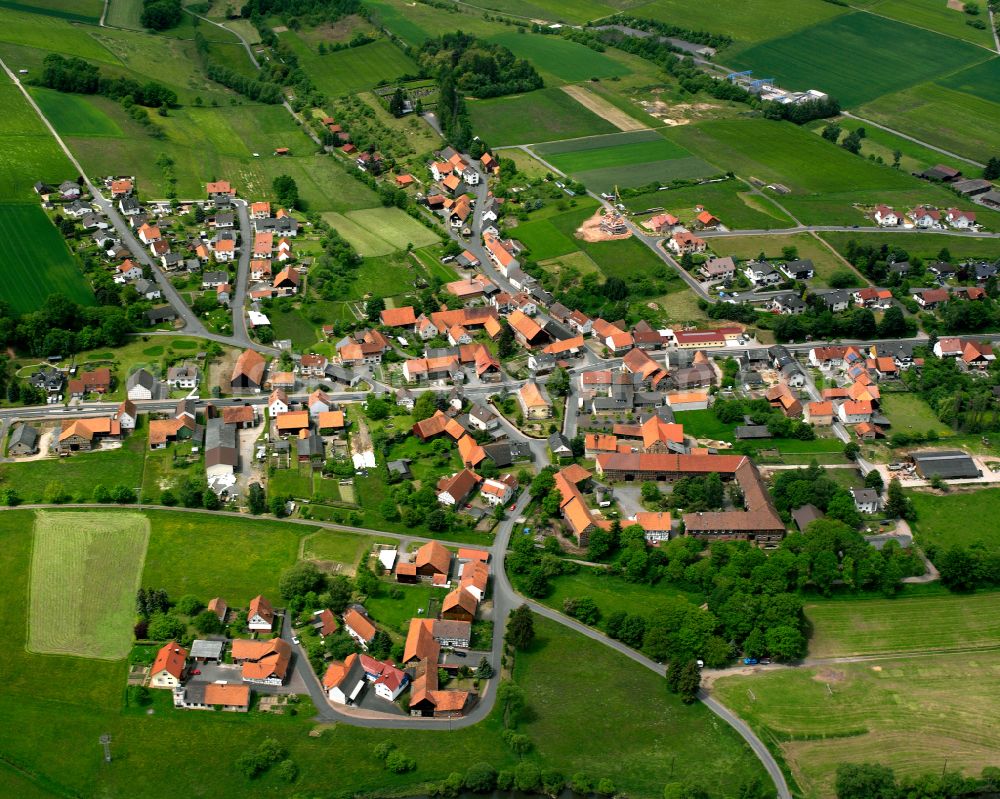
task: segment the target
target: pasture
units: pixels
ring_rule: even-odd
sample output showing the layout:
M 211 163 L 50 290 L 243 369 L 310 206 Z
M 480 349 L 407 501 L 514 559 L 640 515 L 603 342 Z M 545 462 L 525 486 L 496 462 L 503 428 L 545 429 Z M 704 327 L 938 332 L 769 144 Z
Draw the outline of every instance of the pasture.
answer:
M 31 94 L 47 118 L 61 136 L 114 137 L 122 137 L 122 131 L 116 123 L 96 105 L 88 101 L 82 96 L 36 87 L 31 90 Z
M 926 595 L 902 596 L 891 599 L 852 598 L 807 602 L 803 609 L 813 628 L 809 646 L 810 658 L 821 658 L 872 655 L 900 655 L 921 652 L 944 652 L 968 649 L 990 649 L 1000 647 L 1000 593 L 979 593 L 960 597 L 941 590 Z M 1000 495 L 998 491 L 990 498 L 993 502 Z
M 947 769 L 977 776 L 983 767 L 995 764 L 1000 753 L 997 716 L 1000 711 L 1000 664 L 995 656 L 975 654 L 898 659 L 759 672 L 750 677 L 727 677 L 716 682 L 712 692 L 728 707 L 750 723 L 772 750 L 781 754 L 805 797 L 816 799 L 833 796 L 836 766 L 842 762 L 861 763 L 874 761 L 893 768 L 899 776 L 918 776 Z
M 503 45 L 509 49 L 518 57 L 528 61 L 545 76 L 554 76 L 558 81 L 572 83 L 597 78 L 621 77 L 630 73 L 629 68 L 606 53 L 599 53 L 581 44 L 557 36 L 547 35 L 525 34 L 516 31 L 508 33 L 503 33 L 490 37 L 489 41 Z M 546 81 L 547 85 L 551 85 L 552 81 Z
M 117 512 L 43 512 L 36 514 L 31 570 L 28 649 L 38 653 L 65 654 L 91 658 L 115 660 L 125 656 L 131 647 L 135 592 L 138 586 L 150 532 L 149 521 L 142 514 Z
M 813 88 L 826 92 L 849 108 L 932 78 L 955 71 L 984 59 L 987 53 L 977 46 L 927 30 L 871 14 L 861 12 L 839 16 L 782 38 L 769 40 L 743 52 L 732 61 L 734 67 L 775 78 L 783 88 L 802 90 Z M 893 47 L 887 48 L 883 43 L 892 41 Z M 934 53 L 934 59 L 926 58 L 929 51 Z
M 508 29 L 501 24 L 486 20 L 479 9 L 465 9 L 459 6 L 437 7 L 418 3 L 414 5 L 406 0 L 373 0 L 365 5 L 375 12 L 372 22 L 376 24 L 380 23 L 390 32 L 411 46 L 419 46 L 428 38 L 438 36 L 444 31 L 462 30 L 485 38 Z
M 748 185 L 737 179 L 642 194 L 623 200 L 629 210 L 640 212 L 650 208 L 664 208 L 686 223 L 692 222 L 696 215 L 695 206 L 702 205 L 721 220 L 724 225 L 732 229 L 763 229 L 787 227 L 793 225 L 792 220 L 765 196 L 752 194 Z
M 320 90 L 334 97 L 369 90 L 384 80 L 393 80 L 405 74 L 416 74 L 418 70 L 415 63 L 401 49 L 384 38 L 363 46 L 321 55 L 315 52 L 294 32 L 289 31 L 280 35 L 281 40 L 289 45 Z
M 585 108 L 566 93 L 557 88 L 545 88 L 526 94 L 472 101 L 468 105 L 474 130 L 491 144 L 504 145 L 552 141 L 615 132 L 615 126 Z
M 978 96 L 931 82 L 927 82 L 877 99 L 858 110 L 859 115 L 898 129 L 929 143 L 983 162 L 1000 150 L 1000 128 L 994 123 L 1000 114 L 1000 105 Z
M 87 306 L 95 302 L 89 285 L 67 247 L 65 240 L 38 205 L 26 204 L 0 203 L 0 240 L 5 243 L 0 252 L 0 296 L 9 303 L 16 314 L 25 313 L 38 309 L 50 295 L 58 293 Z
M 941 495 L 919 492 L 911 492 L 910 496 L 917 514 L 913 527 L 917 541 L 924 546 L 934 546 L 944 550 L 953 545 L 968 546 L 980 544 L 991 550 L 1000 550 L 1000 532 L 995 521 L 1000 513 L 1000 488 L 987 488 L 978 490 L 957 492 Z
M 101 64 L 115 64 L 118 60 L 90 34 L 92 27 L 75 25 L 68 21 L 54 17 L 6 9 L 3 13 L 3 24 L 0 28 L 0 41 L 22 46 L 42 49 L 80 57 Z M 20 65 L 8 63 L 9 68 L 16 70 Z

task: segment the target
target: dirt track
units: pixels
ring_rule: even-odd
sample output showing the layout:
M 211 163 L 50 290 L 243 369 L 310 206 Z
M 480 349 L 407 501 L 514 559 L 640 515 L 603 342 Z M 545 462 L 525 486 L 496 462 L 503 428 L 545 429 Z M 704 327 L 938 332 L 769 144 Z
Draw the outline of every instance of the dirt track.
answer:
M 635 119 L 583 87 L 574 85 L 567 85 L 560 88 L 565 92 L 590 111 L 604 119 L 622 131 L 631 131 L 647 129 L 647 125 Z

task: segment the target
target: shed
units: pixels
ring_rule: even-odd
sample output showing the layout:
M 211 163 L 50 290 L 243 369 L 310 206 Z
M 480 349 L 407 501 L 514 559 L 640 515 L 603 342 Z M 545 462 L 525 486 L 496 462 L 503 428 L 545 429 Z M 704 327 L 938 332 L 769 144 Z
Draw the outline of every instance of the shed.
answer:
M 793 520 L 800 531 L 804 531 L 810 523 L 819 519 L 823 518 L 823 514 L 814 504 L 807 504 L 791 511 L 791 515 Z
M 225 645 L 225 640 L 204 640 L 200 639 L 193 641 L 189 655 L 191 659 L 198 663 L 215 662 L 221 662 Z
M 981 474 L 974 461 L 969 455 L 959 450 L 932 450 L 911 453 L 911 458 L 916 468 L 917 473 L 924 479 L 932 479 L 937 476 L 943 479 L 978 478 Z

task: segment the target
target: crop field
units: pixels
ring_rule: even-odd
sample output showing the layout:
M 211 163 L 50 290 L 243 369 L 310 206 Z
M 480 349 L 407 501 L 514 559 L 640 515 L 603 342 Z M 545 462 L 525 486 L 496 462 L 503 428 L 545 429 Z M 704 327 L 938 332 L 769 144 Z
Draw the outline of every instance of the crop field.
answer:
M 125 657 L 131 645 L 134 610 L 134 594 L 138 586 L 150 530 L 148 520 L 140 514 L 115 512 L 97 513 L 39 512 L 35 519 L 31 577 L 28 647 L 32 652 L 70 655 L 111 660 Z
M 0 28 L 0 41 L 22 46 L 38 48 L 76 56 L 100 63 L 113 64 L 117 63 L 116 57 L 94 39 L 88 32 L 94 28 L 74 25 L 68 21 L 54 17 L 5 9 L 3 13 L 3 24 Z M 7 63 L 13 71 L 20 65 Z
M 859 109 L 858 114 L 891 127 L 903 130 L 910 135 L 932 144 L 983 162 L 1000 150 L 1000 128 L 994 122 L 1000 115 L 1000 104 L 932 82 L 928 82 L 877 99 Z
M 483 138 L 496 145 L 522 144 L 587 136 L 615 132 L 615 126 L 590 111 L 558 88 L 546 88 L 526 94 L 472 101 L 468 105 L 473 127 Z
M 917 518 L 913 525 L 915 535 L 918 542 L 925 546 L 931 545 L 944 549 L 954 545 L 968 546 L 978 543 L 991 550 L 1000 550 L 1000 532 L 995 521 L 1000 513 L 1000 489 L 991 488 L 974 491 L 936 495 L 914 491 L 910 495 L 917 513 Z
M 696 215 L 695 206 L 702 205 L 721 220 L 723 224 L 732 229 L 762 229 L 787 227 L 793 224 L 791 219 L 764 196 L 751 194 L 750 187 L 739 180 L 724 181 L 642 194 L 623 200 L 630 210 L 640 212 L 650 208 L 663 208 L 676 216 L 684 222 L 692 222 Z
M 718 170 L 655 131 L 647 130 L 550 143 L 535 148 L 536 152 L 549 163 L 595 190 L 608 191 L 616 185 L 625 186 L 643 185 L 658 180 L 667 182 L 673 179 L 703 177 L 716 174 Z
M 58 293 L 83 304 L 94 304 L 92 291 L 69 251 L 63 238 L 38 205 L 0 203 L 0 240 L 5 244 L 0 250 L 0 296 L 9 303 L 16 313 L 25 313 L 38 309 L 51 294 Z
M 826 286 L 832 274 L 847 272 L 853 274 L 861 286 L 861 279 L 848 264 L 844 262 L 821 241 L 808 234 L 791 234 L 793 235 L 753 236 L 739 236 L 716 239 L 711 242 L 714 250 L 721 256 L 729 255 L 742 260 L 755 258 L 762 252 L 770 259 L 781 259 L 783 247 L 796 247 L 799 258 L 812 260 L 815 267 L 816 276 L 810 284 L 818 286 Z
M 938 80 L 941 85 L 954 90 L 970 94 L 987 101 L 1000 102 L 1000 58 L 994 58 Z
M 728 677 L 718 681 L 713 690 L 724 704 L 751 724 L 772 750 L 780 752 L 807 799 L 833 796 L 837 764 L 876 762 L 893 768 L 899 776 L 925 775 L 946 768 L 974 776 L 1000 756 L 1000 729 L 996 720 L 1000 707 L 1000 663 L 994 655 L 974 654 L 887 660 L 760 672 L 749 677 Z
M 1000 593 L 981 593 L 964 596 L 958 596 L 943 592 L 922 596 L 903 596 L 890 599 L 847 599 L 806 603 L 804 610 L 813 628 L 809 649 L 810 657 L 819 658 L 856 656 L 878 654 L 907 654 L 921 652 L 943 652 L 967 649 L 988 649 L 1000 647 Z M 1000 490 L 990 497 L 994 504 L 983 507 L 995 508 Z
M 416 74 L 418 70 L 415 63 L 400 49 L 387 40 L 382 39 L 363 46 L 321 55 L 317 54 L 294 32 L 289 31 L 280 35 L 281 40 L 288 44 L 298 57 L 302 66 L 316 83 L 320 90 L 332 96 L 340 96 L 370 89 L 384 80 L 393 80 L 405 74 Z
M 884 244 L 903 249 L 911 257 L 936 258 L 942 248 L 947 248 L 955 259 L 973 258 L 994 259 L 1000 258 L 1000 240 L 992 239 L 976 239 L 954 236 L 928 234 L 834 232 L 820 234 L 828 242 L 841 253 L 845 251 L 848 243 L 853 240 L 860 244 L 880 246 Z
M 95 24 L 100 20 L 103 4 L 100 0 L 35 0 L 31 2 L 18 2 L 14 0 L 1 0 L 0 7 L 18 11 L 28 12 L 50 16 L 73 22 L 79 22 Z
M 106 19 L 106 24 L 116 27 L 137 30 L 143 30 L 140 20 L 143 7 L 142 0 L 110 0 L 108 7 Z
M 80 96 L 42 88 L 32 88 L 31 93 L 45 115 L 61 136 L 119 137 L 123 135 L 118 125 L 98 107 Z
M 420 4 L 412 5 L 406 0 L 374 0 L 365 4 L 378 14 L 372 21 L 379 20 L 385 28 L 411 46 L 419 46 L 428 38 L 438 36 L 444 31 L 460 30 L 486 38 L 506 30 L 501 23 L 487 21 L 479 9 L 465 9 L 459 6 L 444 8 Z
M 529 34 L 523 34 L 516 31 L 490 37 L 490 41 L 501 44 L 511 50 L 516 56 L 527 60 L 543 73 L 547 73 L 562 81 L 573 83 L 594 78 L 620 77 L 630 73 L 629 68 L 606 53 L 599 53 L 581 44 L 557 36 Z
M 784 88 L 802 90 L 813 88 L 823 91 L 838 99 L 844 107 L 853 107 L 942 74 L 947 74 L 983 59 L 986 51 L 974 45 L 926 30 L 866 13 L 854 13 L 837 17 L 782 38 L 769 40 L 745 51 L 733 60 L 733 66 L 772 77 Z M 892 41 L 894 46 L 886 48 L 883 43 Z M 926 58 L 929 51 L 935 54 L 933 59 Z

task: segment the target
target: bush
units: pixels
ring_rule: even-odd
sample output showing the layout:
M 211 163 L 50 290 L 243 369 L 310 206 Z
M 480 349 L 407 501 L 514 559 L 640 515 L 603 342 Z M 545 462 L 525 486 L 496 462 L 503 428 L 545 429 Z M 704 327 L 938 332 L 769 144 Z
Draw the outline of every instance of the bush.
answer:
M 393 751 L 388 756 L 385 761 L 386 768 L 391 772 L 397 774 L 406 773 L 412 771 L 416 768 L 416 761 L 409 757 L 398 751 Z
M 465 776 L 464 783 L 466 788 L 476 793 L 488 793 L 496 788 L 497 782 L 497 773 L 494 767 L 488 763 L 481 762 L 471 765 Z

